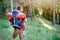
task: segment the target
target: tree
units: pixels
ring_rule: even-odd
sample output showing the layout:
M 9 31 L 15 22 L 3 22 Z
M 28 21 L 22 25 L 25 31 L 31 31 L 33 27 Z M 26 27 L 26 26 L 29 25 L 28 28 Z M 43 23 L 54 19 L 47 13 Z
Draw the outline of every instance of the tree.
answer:
M 53 10 L 52 17 L 52 23 L 54 26 L 55 22 L 55 0 L 52 0 L 52 6 Z
M 7 10 L 8 12 L 9 6 L 9 1 L 7 0 L 0 0 L 0 15 L 6 15 Z
M 10 0 L 10 4 L 11 12 L 13 11 L 13 0 Z

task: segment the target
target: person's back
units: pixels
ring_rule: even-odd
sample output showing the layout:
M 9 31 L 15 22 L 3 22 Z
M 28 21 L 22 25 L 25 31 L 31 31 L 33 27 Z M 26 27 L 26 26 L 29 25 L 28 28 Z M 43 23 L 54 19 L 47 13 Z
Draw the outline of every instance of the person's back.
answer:
M 14 10 L 12 13 L 8 13 L 7 15 L 9 19 L 9 20 L 12 24 L 14 28 L 13 39 L 15 39 L 15 38 L 19 33 L 20 39 L 20 40 L 24 40 L 23 39 L 22 35 L 23 37 L 23 31 L 25 28 L 24 23 L 26 20 L 26 15 L 22 12 L 21 11 L 21 7 L 18 6 L 16 11 L 17 11 L 17 13 L 15 12 L 14 14 Z M 18 26 L 13 25 L 15 24 L 18 24 Z M 16 21 L 16 22 L 15 23 L 15 21 Z M 18 21 L 18 22 L 17 23 L 17 21 Z

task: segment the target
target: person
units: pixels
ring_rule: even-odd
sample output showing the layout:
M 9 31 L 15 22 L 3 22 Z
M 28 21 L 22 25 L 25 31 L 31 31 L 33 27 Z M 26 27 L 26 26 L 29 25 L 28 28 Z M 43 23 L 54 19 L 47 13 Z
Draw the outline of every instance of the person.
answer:
M 18 6 L 16 12 L 17 10 L 18 14 L 16 17 L 20 19 L 18 20 L 22 23 L 18 26 L 20 27 L 13 27 L 14 29 L 13 36 L 13 40 L 16 40 L 14 39 L 18 36 L 16 35 L 19 35 L 20 40 L 24 40 L 23 30 L 24 32 L 25 28 L 25 25 L 23 24 L 27 21 L 26 16 L 22 11 L 23 11 L 23 8 L 20 6 Z M 12 13 L 8 13 L 7 16 L 8 17 L 10 22 L 11 22 L 13 15 L 12 17 Z

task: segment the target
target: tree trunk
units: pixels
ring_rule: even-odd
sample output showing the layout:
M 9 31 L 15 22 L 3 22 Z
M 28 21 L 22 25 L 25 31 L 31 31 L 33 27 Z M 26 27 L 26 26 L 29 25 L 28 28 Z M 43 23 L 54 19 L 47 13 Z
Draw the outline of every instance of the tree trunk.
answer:
M 59 15 L 59 25 L 60 23 L 60 13 Z
M 52 0 L 52 6 L 53 10 L 52 17 L 52 23 L 54 26 L 55 22 L 55 0 Z
M 32 15 L 32 11 L 31 4 L 31 0 L 29 0 L 29 12 L 31 19 L 32 20 L 33 20 Z
M 18 5 L 17 0 L 16 1 L 15 6 L 16 4 L 16 10 Z
M 53 9 L 52 19 L 52 23 L 54 26 L 55 22 L 55 9 Z
M 13 0 L 10 0 L 10 4 L 11 12 L 13 11 Z

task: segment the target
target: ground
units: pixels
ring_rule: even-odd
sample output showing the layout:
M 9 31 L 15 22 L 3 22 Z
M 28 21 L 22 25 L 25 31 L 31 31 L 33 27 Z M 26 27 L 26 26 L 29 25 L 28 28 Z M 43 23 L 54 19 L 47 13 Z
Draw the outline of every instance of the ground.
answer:
M 31 21 L 28 17 L 28 21 L 25 23 L 26 29 L 24 32 L 25 37 L 23 38 L 26 40 L 60 40 L 60 25 L 55 24 L 57 25 L 51 25 L 53 24 L 49 21 L 45 19 L 41 18 Z M 0 19 L 0 40 L 12 40 L 13 27 L 12 29 L 12 27 L 7 19 Z M 17 36 L 16 40 L 19 40 L 19 37 Z

